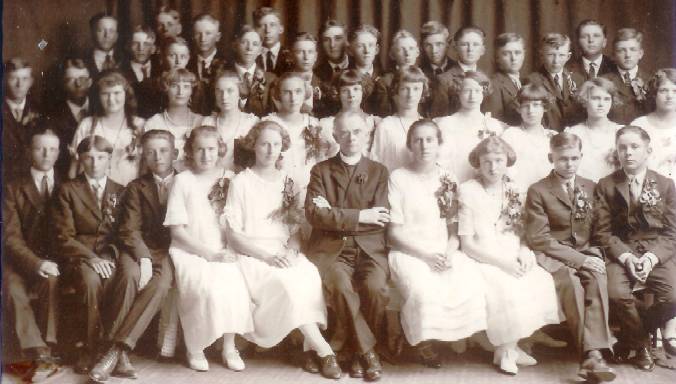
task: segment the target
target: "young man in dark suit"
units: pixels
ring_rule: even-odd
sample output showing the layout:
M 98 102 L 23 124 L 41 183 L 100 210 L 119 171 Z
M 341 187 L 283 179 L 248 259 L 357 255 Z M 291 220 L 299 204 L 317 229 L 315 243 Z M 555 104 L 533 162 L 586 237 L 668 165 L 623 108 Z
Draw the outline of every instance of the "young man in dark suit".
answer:
M 163 224 L 166 212 L 167 197 L 173 183 L 174 171 L 172 164 L 179 154 L 174 144 L 174 136 L 168 131 L 150 130 L 142 136 L 143 158 L 149 170 L 147 174 L 133 181 L 127 186 L 120 210 L 118 233 L 120 255 L 117 261 L 117 271 L 111 288 L 115 295 L 111 295 L 107 300 L 107 310 L 112 321 L 107 329 L 108 339 L 112 345 L 90 372 L 89 377 L 94 382 L 106 382 L 111 374 L 119 377 L 136 378 L 136 373 L 129 360 L 127 353 L 135 348 L 137 342 L 160 309 L 171 286 L 173 274 L 168 252 L 171 241 L 170 231 Z
M 492 117 L 504 122 L 509 126 L 520 126 L 522 121 L 517 101 L 517 95 L 522 85 L 521 76 L 520 72 L 524 62 L 525 54 L 525 47 L 523 37 L 515 33 L 505 33 L 498 35 L 495 41 L 495 58 L 498 68 L 495 74 L 491 77 L 491 81 L 493 92 L 488 95 L 484 104 L 484 108 L 487 112 L 491 112 Z
M 640 370 L 651 371 L 655 365 L 650 350 L 650 339 L 648 331 L 661 326 L 676 315 L 676 264 L 673 257 L 676 252 L 676 190 L 673 181 L 647 168 L 647 161 L 651 152 L 649 135 L 641 128 L 633 126 L 625 126 L 616 133 L 616 150 L 622 168 L 599 181 L 595 191 L 595 223 L 593 231 L 593 243 L 603 247 L 609 260 L 606 266 L 609 297 L 613 314 L 619 324 L 618 342 L 614 347 L 615 358 L 620 362 L 631 362 Z M 640 315 L 634 294 L 638 290 L 654 295 L 653 304 Z M 632 350 L 636 352 L 631 361 L 627 359 Z
M 341 147 L 338 155 L 315 165 L 312 169 L 305 203 L 306 217 L 313 228 L 307 248 L 307 255 L 318 267 L 326 290 L 328 305 L 336 312 L 335 332 L 331 344 L 333 349 L 346 351 L 354 355 L 349 374 L 353 377 L 363 377 L 368 381 L 378 380 L 382 375 L 382 367 L 375 349 L 377 338 L 385 325 L 385 308 L 389 299 L 387 282 L 389 274 L 384 226 L 389 222 L 387 191 L 388 171 L 383 165 L 361 156 L 367 139 L 367 124 L 359 114 L 346 113 L 338 116 L 334 124 L 334 137 Z M 311 370 L 312 359 L 306 362 L 306 369 Z
M 118 46 L 118 20 L 113 16 L 106 13 L 99 13 L 90 18 L 89 25 L 94 47 L 89 53 L 85 55 L 85 60 L 91 76 L 96 80 L 101 72 L 105 70 L 118 69 L 120 65 L 124 60 L 124 56 Z
M 607 31 L 605 25 L 593 19 L 587 19 L 580 22 L 575 30 L 578 46 L 580 51 L 578 57 L 574 58 L 569 64 L 569 70 L 585 81 L 616 71 L 615 65 L 611 58 L 602 53 L 607 44 Z
M 198 85 L 193 92 L 193 103 L 191 104 L 194 112 L 204 115 L 210 115 L 213 110 L 214 104 L 214 98 L 211 89 L 213 77 L 216 73 L 217 69 L 226 65 L 226 59 L 222 52 L 218 50 L 217 45 L 221 38 L 220 23 L 215 17 L 208 13 L 204 13 L 195 17 L 193 24 L 193 41 L 195 53 L 191 58 L 186 68 L 196 75 L 198 80 Z
M 31 139 L 41 115 L 35 101 L 29 92 L 33 86 L 33 69 L 27 61 L 21 58 L 15 57 L 5 62 L 4 78 L 5 96 L 2 105 L 2 181 L 7 182 L 26 175 L 29 168 L 25 166 L 31 163 L 30 153 Z
M 82 59 L 74 58 L 69 58 L 64 61 L 63 68 L 62 82 L 63 90 L 63 98 L 57 101 L 50 112 L 47 117 L 50 126 L 54 127 L 55 130 L 60 139 L 61 148 L 59 158 L 55 166 L 56 172 L 60 175 L 66 177 L 71 163 L 71 158 L 68 148 L 73 139 L 74 134 L 82 119 L 90 115 L 90 101 L 89 94 L 92 83 L 92 79 L 87 67 Z
M 603 75 L 614 83 L 619 95 L 620 104 L 614 104 L 609 115 L 610 119 L 621 124 L 629 124 L 638 117 L 651 111 L 647 99 L 647 86 L 651 75 L 642 69 L 639 64 L 644 54 L 642 46 L 642 33 L 632 28 L 624 28 L 617 31 L 613 45 L 616 71 Z
M 64 282 L 75 285 L 78 296 L 82 299 L 86 327 L 79 343 L 79 357 L 75 369 L 81 373 L 87 372 L 101 345 L 104 330 L 101 313 L 105 296 L 110 290 L 112 279 L 115 273 L 115 261 L 118 255 L 114 237 L 114 227 L 117 222 L 118 207 L 124 188 L 107 177 L 107 173 L 113 148 L 111 143 L 101 136 L 88 136 L 77 146 L 78 160 L 84 169 L 84 173 L 72 180 L 65 182 L 59 190 L 51 207 L 51 218 L 54 231 L 53 250 L 60 258 Z
M 131 40 L 128 45 L 129 55 L 129 59 L 121 64 L 120 69 L 124 76 L 128 79 L 134 90 L 136 98 L 140 101 L 137 107 L 137 115 L 146 119 L 161 111 L 162 92 L 158 84 L 162 71 L 159 57 L 156 53 L 157 49 L 156 44 L 156 36 L 154 32 L 151 28 L 139 25 L 135 27 L 132 33 Z
M 381 78 L 382 71 L 376 61 L 377 56 L 380 48 L 379 43 L 380 33 L 374 26 L 367 24 L 362 24 L 349 34 L 349 48 L 353 60 L 350 68 L 354 69 L 364 76 L 363 85 L 363 109 L 365 113 L 383 117 L 388 116 L 392 114 L 389 92 L 385 83 Z
M 322 82 L 329 83 L 343 71 L 349 67 L 350 59 L 347 53 L 347 37 L 345 25 L 337 20 L 329 19 L 324 23 L 320 32 L 320 37 L 322 49 L 322 54 L 318 63 L 315 69 L 316 74 Z
M 253 13 L 253 23 L 262 38 L 263 46 L 262 52 L 258 59 L 258 64 L 267 72 L 271 72 L 278 76 L 290 70 L 292 65 L 292 59 L 289 51 L 281 46 L 281 38 L 284 31 L 284 26 L 282 23 L 281 15 L 276 9 L 269 7 L 259 7 Z
M 593 214 L 593 196 L 595 183 L 576 174 L 583 153 L 579 137 L 569 133 L 559 133 L 551 138 L 549 159 L 554 168 L 551 174 L 529 187 L 525 208 L 526 216 L 526 232 L 528 244 L 535 252 L 539 264 L 553 275 L 561 306 L 582 358 L 578 375 L 586 380 L 597 382 L 614 380 L 615 374 L 605 361 L 602 352 L 611 348 L 611 333 L 608 324 L 609 307 L 604 256 L 600 248 L 590 246 L 590 242 Z
M 31 382 L 40 382 L 55 374 L 60 368 L 52 359 L 51 349 L 57 342 L 58 293 L 57 284 L 60 272 L 55 260 L 55 254 L 48 245 L 49 218 L 47 211 L 53 193 L 60 179 L 54 173 L 54 165 L 59 155 L 59 139 L 55 132 L 49 129 L 41 129 L 32 135 L 30 148 L 25 150 L 31 154 L 31 161 L 29 173 L 6 184 L 3 201 L 4 233 L 3 238 L 3 307 L 9 310 L 11 322 L 5 321 L 5 325 L 13 324 L 15 333 L 24 355 L 34 360 L 31 375 Z M 37 293 L 37 302 L 34 308 L 29 297 L 29 292 Z
M 565 67 L 571 56 L 570 48 L 571 44 L 570 39 L 565 35 L 557 33 L 548 33 L 542 38 L 540 50 L 540 58 L 543 66 L 537 71 L 530 74 L 528 78 L 528 82 L 541 84 L 555 97 L 555 101 L 551 103 L 550 107 L 545 114 L 546 127 L 559 132 L 563 131 L 565 127 L 572 126 L 584 118 L 575 99 L 578 84 L 582 83 L 584 79 L 576 78 L 576 74 L 569 72 Z

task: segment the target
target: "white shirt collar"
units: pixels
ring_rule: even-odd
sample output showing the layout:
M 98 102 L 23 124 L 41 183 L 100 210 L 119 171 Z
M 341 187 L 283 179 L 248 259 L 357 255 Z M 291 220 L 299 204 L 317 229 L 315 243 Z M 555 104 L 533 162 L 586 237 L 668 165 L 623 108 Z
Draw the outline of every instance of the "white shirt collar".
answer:
M 444 72 L 447 68 L 448 62 L 448 58 L 444 58 L 444 60 L 442 64 L 440 65 L 431 64 L 431 66 L 433 70 L 440 69 Z
M 358 153 L 354 155 L 350 156 L 345 155 L 341 152 L 339 152 L 339 154 L 341 161 L 348 165 L 354 165 L 358 164 L 361 159 L 362 155 L 361 153 Z
M 54 185 L 54 170 L 53 168 L 48 171 L 41 171 L 31 167 L 30 172 L 33 180 L 36 186 L 38 191 L 40 191 L 43 176 L 47 175 L 48 189 L 50 193 L 53 191 Z
M 625 174 L 629 180 L 631 180 L 635 178 L 639 183 L 640 186 L 643 186 L 647 173 L 647 167 L 637 174 L 633 175 L 627 174 L 625 171 Z
M 339 63 L 334 63 L 330 61 L 328 61 L 331 68 L 335 71 L 336 66 L 339 70 L 344 70 L 348 68 L 349 64 L 349 60 L 347 55 L 344 55 L 343 60 Z
M 106 56 L 109 56 L 114 60 L 113 50 L 108 51 L 104 51 L 99 49 L 94 49 L 93 53 L 95 64 L 100 71 L 103 67 L 104 61 L 105 63 Z
M 162 178 L 159 176 L 153 173 L 153 179 L 157 184 L 163 183 L 167 185 L 171 185 L 171 183 L 173 183 L 174 176 L 174 172 L 171 172 L 169 175 L 164 178 Z
M 25 98 L 19 103 L 17 103 L 13 101 L 8 98 L 5 98 L 6 101 L 8 105 L 12 111 L 16 109 L 18 109 L 22 111 L 25 109 L 26 101 L 27 103 L 27 98 Z
M 563 88 L 563 84 L 564 76 L 563 70 L 557 73 L 548 72 L 552 80 L 553 80 L 557 77 L 554 76 L 558 76 L 558 84 L 560 88 Z
M 131 68 L 133 71 L 136 77 L 136 79 L 141 79 L 145 80 L 145 76 L 144 71 L 145 68 L 148 68 L 148 73 L 150 73 L 151 66 L 151 62 L 149 59 L 145 64 L 139 63 L 132 61 L 130 63 Z
M 210 55 L 206 57 L 202 57 L 202 56 L 198 54 L 198 62 L 205 62 L 205 67 L 210 67 L 212 62 L 214 59 L 217 52 L 217 49 L 214 49 L 214 50 Z
M 276 61 L 276 57 L 277 58 L 281 49 L 281 44 L 280 42 L 276 42 L 272 47 L 268 48 L 264 47 L 263 50 L 263 54 L 266 55 L 268 51 L 271 51 L 273 55 L 273 61 L 277 62 Z
M 358 71 L 365 75 L 373 76 L 374 70 L 374 66 L 372 63 L 371 66 L 365 69 L 364 68 L 360 69 L 358 69 Z
M 598 55 L 600 56 L 596 59 L 592 61 L 583 56 L 582 58 L 584 70 L 588 73 L 589 71 L 589 66 L 591 62 L 595 65 L 595 69 L 597 74 L 601 66 L 603 58 L 603 55 Z
M 85 173 L 85 177 L 88 183 L 91 187 L 95 182 L 100 186 L 100 190 L 102 193 L 105 189 L 107 181 L 107 176 L 104 175 L 103 177 L 97 180 L 98 179 L 91 178 L 87 175 Z
M 463 71 L 464 72 L 473 71 L 477 71 L 477 66 L 476 64 L 472 65 L 467 65 L 463 63 L 459 62 L 458 63 L 458 64 Z
M 245 73 L 249 73 L 252 79 L 253 79 L 256 67 L 256 63 L 254 62 L 249 68 L 245 68 L 237 63 L 235 63 L 235 69 L 238 75 L 241 79 L 243 79 Z
M 565 192 L 567 192 L 567 186 L 571 181 L 573 186 L 575 185 L 575 175 L 570 179 L 565 179 L 558 174 L 558 173 L 554 171 L 554 173 L 557 179 L 561 185 Z
M 80 122 L 80 112 L 84 110 L 84 111 L 88 111 L 89 109 L 89 99 L 87 98 L 83 104 L 84 105 L 80 106 L 76 104 L 69 100 L 66 100 L 66 104 L 67 104 L 72 114 L 78 123 Z
M 629 70 L 626 70 L 619 68 L 618 69 L 622 78 L 623 79 L 624 79 L 625 73 L 628 72 L 630 77 L 632 80 L 636 78 L 638 73 L 638 66 L 635 66 L 635 67 Z

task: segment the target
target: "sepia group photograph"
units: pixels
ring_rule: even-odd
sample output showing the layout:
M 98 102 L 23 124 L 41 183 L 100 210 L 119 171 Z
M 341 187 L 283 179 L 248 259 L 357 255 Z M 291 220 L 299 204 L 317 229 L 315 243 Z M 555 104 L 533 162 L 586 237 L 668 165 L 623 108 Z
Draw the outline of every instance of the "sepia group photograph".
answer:
M 497 384 L 676 384 L 676 0 L 3 0 L 2 5 L 2 110 L 0 164 L 1 237 L 0 383 L 93 384 L 301 384 L 341 382 Z

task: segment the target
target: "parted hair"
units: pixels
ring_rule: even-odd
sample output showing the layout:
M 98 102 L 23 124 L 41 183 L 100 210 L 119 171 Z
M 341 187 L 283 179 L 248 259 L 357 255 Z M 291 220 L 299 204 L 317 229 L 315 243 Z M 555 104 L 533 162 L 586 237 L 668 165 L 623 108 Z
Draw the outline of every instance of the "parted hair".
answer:
M 269 7 L 260 7 L 255 10 L 254 10 L 252 15 L 254 23 L 254 25 L 259 25 L 261 19 L 266 16 L 269 15 L 274 15 L 280 22 L 281 24 L 281 14 L 275 8 Z
M 241 26 L 241 27 L 234 36 L 234 41 L 238 41 L 243 38 L 243 36 L 247 34 L 252 32 L 257 34 L 260 38 L 261 37 L 259 32 L 252 25 L 248 24 L 245 24 Z
M 125 94 L 125 102 L 124 109 L 128 124 L 131 124 L 136 113 L 137 102 L 136 100 L 135 93 L 131 84 L 119 70 L 115 69 L 111 70 L 107 70 L 101 73 L 94 86 L 94 94 L 97 96 L 92 98 L 92 117 L 101 117 L 105 115 L 105 112 L 101 104 L 99 96 L 103 89 L 113 87 L 118 85 L 123 87 Z
M 642 32 L 639 31 L 634 28 L 620 28 L 616 33 L 613 43 L 614 48 L 618 42 L 631 40 L 633 39 L 637 41 L 641 46 L 642 44 L 643 36 Z
M 423 84 L 423 90 L 420 102 L 422 102 L 429 97 L 429 81 L 427 77 L 424 73 L 419 67 L 415 66 L 411 66 L 406 68 L 403 68 L 395 72 L 390 88 L 391 94 L 397 94 L 399 88 L 402 83 L 407 82 L 419 82 Z
M 254 125 L 241 142 L 242 146 L 252 154 L 252 156 L 248 164 L 242 164 L 243 166 L 248 167 L 255 165 L 255 147 L 262 131 L 267 129 L 275 131 L 280 135 L 282 144 L 281 152 L 275 166 L 279 169 L 281 166 L 281 161 L 285 152 L 290 148 L 291 140 L 289 135 L 285 128 L 276 122 L 268 120 L 264 121 L 260 121 Z
M 224 157 L 227 151 L 227 147 L 216 127 L 212 126 L 206 126 L 202 125 L 195 128 L 191 131 L 189 136 L 185 142 L 183 150 L 184 150 L 184 155 L 185 161 L 190 167 L 194 167 L 193 148 L 194 144 L 198 137 L 205 136 L 216 138 L 218 145 L 218 157 L 220 158 Z
M 105 18 L 108 18 L 113 20 L 117 23 L 118 21 L 116 17 L 112 14 L 107 12 L 101 12 L 94 15 L 89 19 L 89 23 L 90 31 L 93 31 L 92 32 L 97 28 L 99 21 Z
M 541 40 L 540 47 L 541 51 L 547 48 L 552 48 L 557 49 L 561 47 L 566 45 L 570 48 L 570 39 L 567 35 L 559 33 L 552 32 L 550 33 L 546 33 Z
M 160 7 L 156 15 L 157 16 L 161 14 L 167 14 L 174 18 L 176 21 L 180 21 L 180 15 L 178 11 L 170 7 L 165 5 Z
M 214 24 L 219 30 L 220 26 L 220 21 L 214 17 L 214 16 L 209 13 L 202 13 L 200 14 L 199 14 L 193 18 L 193 27 L 197 22 L 204 21 L 208 21 Z
M 278 79 L 272 83 L 272 87 L 271 91 L 274 99 L 279 100 L 281 99 L 281 87 L 284 82 L 290 79 L 298 79 L 304 82 L 305 95 L 304 99 L 306 99 L 312 95 L 312 91 L 311 86 L 308 85 L 305 78 L 302 73 L 298 72 L 284 72 Z
M 575 134 L 568 132 L 562 132 L 556 134 L 550 138 L 549 147 L 550 145 L 550 151 L 553 152 L 560 149 L 577 148 L 582 151 L 582 142 L 580 138 Z
M 428 37 L 432 35 L 439 34 L 443 35 L 445 40 L 448 41 L 450 34 L 448 28 L 441 23 L 437 21 L 428 21 L 421 26 L 420 35 L 420 40 L 423 41 Z
M 163 72 L 161 78 L 161 83 L 164 91 L 166 92 L 172 84 L 180 82 L 187 82 L 191 83 L 192 88 L 196 85 L 197 79 L 195 75 L 190 71 L 184 68 L 176 68 Z
M 63 65 L 63 74 L 65 74 L 65 71 L 70 68 L 83 69 L 87 69 L 87 70 L 89 74 L 89 72 L 88 68 L 84 60 L 81 58 L 71 57 L 73 58 L 68 58 L 64 60 Z
M 175 146 L 175 136 L 170 131 L 162 129 L 154 129 L 147 131 L 142 135 L 141 140 L 142 147 L 148 141 L 152 139 L 157 139 L 159 138 L 167 140 L 171 145 L 173 149 Z
M 308 41 L 312 42 L 316 45 L 318 41 L 316 37 L 312 34 L 308 32 L 298 32 L 294 37 L 291 42 L 292 47 L 295 43 L 303 41 Z
M 589 101 L 589 95 L 592 89 L 597 88 L 603 89 L 606 92 L 611 95 L 613 106 L 616 107 L 622 105 L 622 101 L 617 89 L 617 88 L 613 82 L 603 77 L 597 77 L 586 81 L 581 85 L 576 95 L 576 101 L 585 108 Z
M 361 24 L 349 34 L 349 39 L 348 39 L 350 43 L 354 42 L 359 35 L 363 33 L 368 33 L 374 36 L 379 43 L 381 35 L 379 31 L 373 25 L 369 24 Z
M 154 42 L 156 41 L 156 35 L 154 31 L 150 26 L 144 25 L 136 25 L 132 31 L 132 36 L 136 33 L 145 33 L 148 37 L 150 39 Z M 131 44 L 131 39 L 130 42 Z
M 79 143 L 76 149 L 76 153 L 79 155 L 94 150 L 107 153 L 112 154 L 113 150 L 113 146 L 107 139 L 102 136 L 96 135 L 88 135 Z
M 476 169 L 480 169 L 480 160 L 482 156 L 491 153 L 495 153 L 504 154 L 507 158 L 507 166 L 510 167 L 516 162 L 516 154 L 512 147 L 504 140 L 497 136 L 491 136 L 484 139 L 469 153 L 468 159 L 471 166 Z
M 605 38 L 607 35 L 607 30 L 606 26 L 597 20 L 593 19 L 585 19 L 578 24 L 575 30 L 575 34 L 579 39 L 582 28 L 583 28 L 590 25 L 595 25 L 600 27 Z
M 549 109 L 554 101 L 554 97 L 542 84 L 538 83 L 530 83 L 524 85 L 518 92 L 515 100 L 517 107 L 529 102 L 536 101 L 541 101 L 545 111 Z
M 333 19 L 328 19 L 323 23 L 321 28 L 320 31 L 320 36 L 323 36 L 326 31 L 331 28 L 341 28 L 345 33 L 346 29 L 346 28 L 345 24 L 337 20 Z
M 431 119 L 427 118 L 422 119 L 418 120 L 411 125 L 407 133 L 406 142 L 406 147 L 411 150 L 412 143 L 412 139 L 415 132 L 419 129 L 423 127 L 429 126 L 434 128 L 436 132 L 436 136 L 437 138 L 438 144 L 442 144 L 444 142 L 442 132 L 438 124 Z
M 630 125 L 626 125 L 621 128 L 616 132 L 615 137 L 615 143 L 619 140 L 622 135 L 629 133 L 634 133 L 638 134 L 643 141 L 648 145 L 651 141 L 650 135 L 642 128 L 637 126 Z
M 501 48 L 512 42 L 521 42 L 523 46 L 525 42 L 523 36 L 517 33 L 509 32 L 503 33 L 498 35 L 495 40 L 495 44 L 496 52 L 497 54 L 497 49 Z
M 22 69 L 32 69 L 32 66 L 29 61 L 23 58 L 19 57 L 14 57 L 7 60 L 4 65 L 4 73 L 6 74 Z
M 486 34 L 484 30 L 478 26 L 474 25 L 468 25 L 462 27 L 457 30 L 453 36 L 453 42 L 456 43 L 462 38 L 469 33 L 475 33 L 479 35 L 482 39 L 485 44 Z
M 653 76 L 650 80 L 648 84 L 648 88 L 647 97 L 652 109 L 656 108 L 655 98 L 659 89 L 664 83 L 669 82 L 676 84 L 676 68 L 663 68 L 658 70 L 657 70 Z
M 454 77 L 453 82 L 451 86 L 454 94 L 460 93 L 462 90 L 464 80 L 471 79 L 477 82 L 483 89 L 483 94 L 484 98 L 491 94 L 493 91 L 492 84 L 489 78 L 486 74 L 481 71 L 466 71 L 463 75 Z
M 174 44 L 184 46 L 189 49 L 188 50 L 190 53 L 190 46 L 186 39 L 182 37 L 178 36 L 179 37 L 172 37 L 174 36 L 167 38 L 165 45 L 167 48 Z

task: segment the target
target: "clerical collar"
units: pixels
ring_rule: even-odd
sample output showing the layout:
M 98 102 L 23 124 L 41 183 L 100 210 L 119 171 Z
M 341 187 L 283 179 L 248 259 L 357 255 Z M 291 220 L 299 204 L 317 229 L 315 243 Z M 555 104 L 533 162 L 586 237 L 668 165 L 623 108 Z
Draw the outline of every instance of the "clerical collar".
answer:
M 339 152 L 340 159 L 344 163 L 348 165 L 352 165 L 353 166 L 358 164 L 362 157 L 362 153 L 357 153 L 353 155 L 348 156 L 343 154 L 342 152 Z

